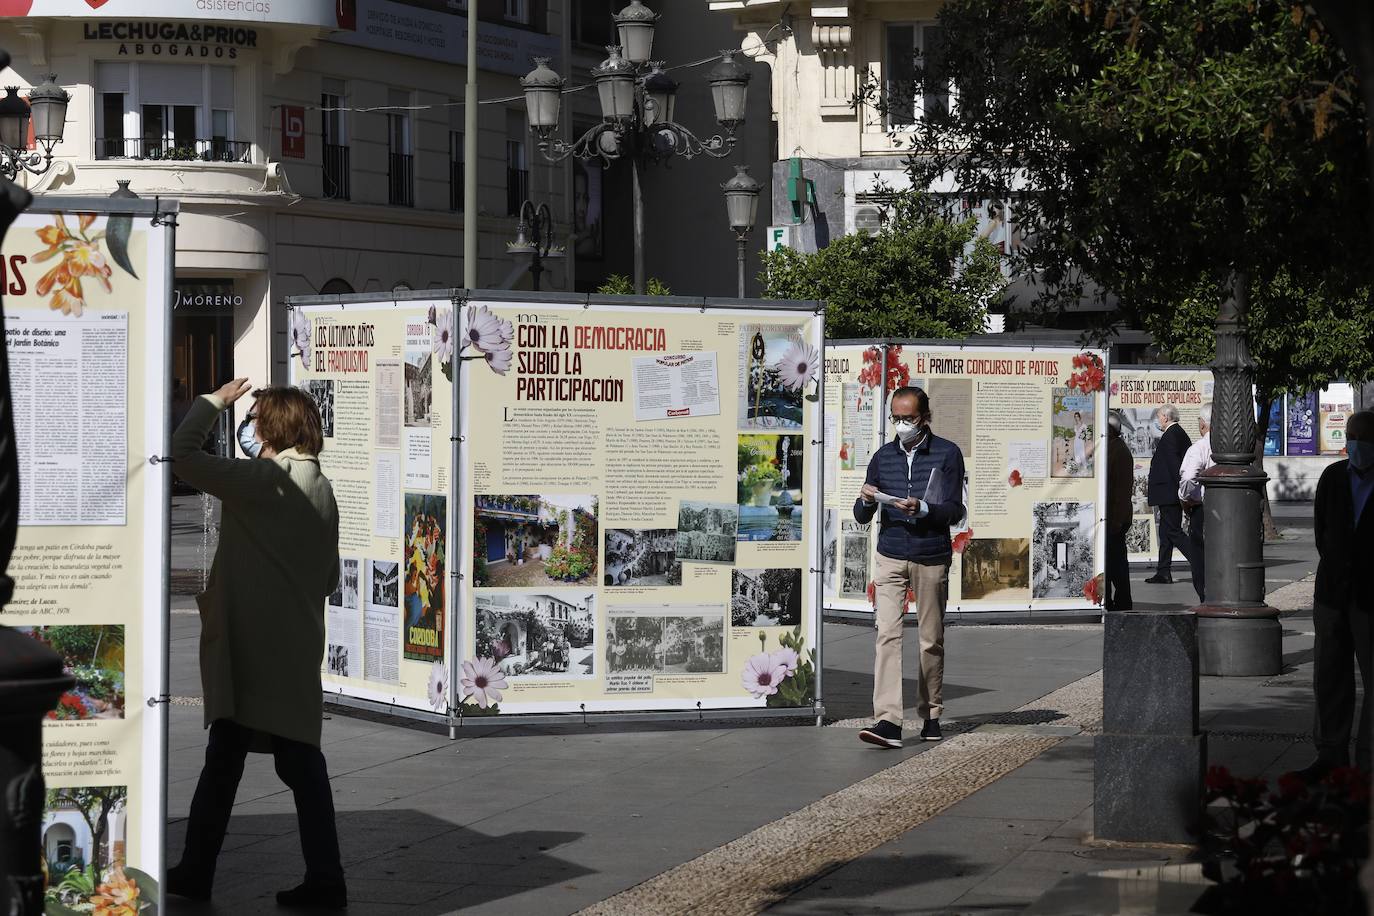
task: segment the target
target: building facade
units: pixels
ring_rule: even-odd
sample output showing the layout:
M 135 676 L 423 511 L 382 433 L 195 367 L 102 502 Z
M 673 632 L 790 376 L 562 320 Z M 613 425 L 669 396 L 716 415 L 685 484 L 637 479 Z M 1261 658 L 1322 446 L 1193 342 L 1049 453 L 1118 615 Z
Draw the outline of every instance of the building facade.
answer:
M 211 3 L 187 0 L 35 0 L 7 6 L 0 18 L 0 42 L 14 57 L 4 81 L 27 90 L 51 71 L 71 96 L 65 134 L 47 174 L 20 178 L 48 204 L 63 196 L 107 196 L 123 178 L 139 196 L 179 200 L 174 303 L 174 388 L 185 399 L 237 375 L 284 382 L 287 370 L 286 296 L 455 287 L 462 283 L 464 170 L 478 168 L 479 285 L 492 288 L 529 288 L 528 263 L 506 255 L 524 198 L 549 205 L 564 254 L 544 261 L 543 289 L 588 290 L 631 265 L 628 169 L 545 162 L 527 128 L 519 80 L 543 56 L 574 85 L 585 84 L 613 38 L 613 0 L 293 0 Z M 734 288 L 734 247 L 719 194 L 703 195 L 698 185 L 695 198 L 712 197 L 715 208 L 676 208 L 675 229 L 697 239 L 720 235 L 721 257 L 678 270 L 674 251 L 651 231 L 649 270 L 688 294 L 728 295 Z M 667 15 L 656 46 L 666 58 L 687 61 L 713 53 L 732 32 L 729 23 L 696 8 Z M 480 4 L 478 162 L 463 162 L 467 2 Z M 584 129 L 600 118 L 594 92 L 572 92 L 564 104 L 566 130 Z M 702 79 L 684 78 L 680 110 L 709 109 L 709 90 Z M 695 164 L 677 172 L 713 189 L 732 171 L 725 162 L 704 170 Z M 675 200 L 663 175 L 653 174 L 647 189 L 650 214 Z M 767 136 L 767 79 L 755 94 L 756 128 Z

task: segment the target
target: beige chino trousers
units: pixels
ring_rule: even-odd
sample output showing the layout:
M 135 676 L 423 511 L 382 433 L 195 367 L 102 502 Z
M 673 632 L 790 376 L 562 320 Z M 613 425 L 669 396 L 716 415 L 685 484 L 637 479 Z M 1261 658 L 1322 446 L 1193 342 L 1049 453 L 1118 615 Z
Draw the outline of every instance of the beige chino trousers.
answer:
M 900 727 L 903 721 L 902 637 L 907 588 L 915 593 L 920 647 L 919 714 L 922 719 L 939 719 L 943 711 L 942 696 L 944 657 L 944 635 L 943 620 L 947 601 L 949 565 L 925 565 L 894 559 L 878 554 L 876 559 L 875 588 L 877 627 L 874 678 L 874 714 L 876 719 L 888 721 Z

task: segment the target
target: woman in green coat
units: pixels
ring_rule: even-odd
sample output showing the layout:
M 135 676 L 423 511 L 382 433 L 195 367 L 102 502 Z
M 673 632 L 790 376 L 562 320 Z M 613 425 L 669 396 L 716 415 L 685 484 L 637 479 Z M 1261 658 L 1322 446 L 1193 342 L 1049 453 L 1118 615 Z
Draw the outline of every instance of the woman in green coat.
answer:
M 256 459 L 219 458 L 201 449 L 222 412 L 251 389 L 242 377 L 195 401 L 172 437 L 173 470 L 183 481 L 221 500 L 221 532 L 206 591 L 197 597 L 202 623 L 200 659 L 209 742 L 204 766 L 193 798 L 182 861 L 168 872 L 166 891 L 183 897 L 209 899 L 216 865 L 248 751 L 272 752 L 277 773 L 294 794 L 306 867 L 305 883 L 276 895 L 282 905 L 341 908 L 347 905 L 330 785 L 321 749 L 322 694 L 319 676 L 324 649 L 324 604 L 339 583 L 338 512 L 329 480 L 322 474 L 317 457 L 323 445 L 321 418 L 313 400 L 299 389 L 280 387 L 259 389 L 251 413 L 262 449 Z

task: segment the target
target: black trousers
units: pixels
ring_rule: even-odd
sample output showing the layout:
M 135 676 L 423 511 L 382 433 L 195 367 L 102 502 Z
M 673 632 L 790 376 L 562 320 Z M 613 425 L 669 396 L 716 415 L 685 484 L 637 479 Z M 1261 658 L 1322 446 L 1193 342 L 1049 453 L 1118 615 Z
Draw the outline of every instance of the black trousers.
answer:
M 1200 603 L 1205 601 L 1205 553 L 1204 530 L 1205 517 L 1204 506 L 1197 505 L 1189 508 L 1189 538 L 1192 554 L 1189 558 L 1192 582 Z
M 1178 504 L 1157 506 L 1159 523 L 1158 527 L 1159 553 L 1156 571 L 1157 575 L 1171 575 L 1172 563 L 1172 552 L 1175 547 L 1189 562 L 1191 568 L 1195 562 L 1192 544 L 1182 530 L 1182 507 Z
M 217 858 L 222 846 L 247 754 L 257 732 L 227 719 L 218 719 L 211 724 L 205 762 L 191 803 L 182 866 L 212 881 Z M 343 878 L 331 790 L 323 754 L 318 747 L 273 735 L 271 739 L 276 773 L 293 792 L 305 864 L 307 883 L 342 884 Z
M 1128 552 L 1126 536 L 1130 526 L 1129 522 L 1114 532 L 1109 527 L 1106 538 L 1105 573 L 1106 584 L 1105 607 L 1106 611 L 1118 611 L 1131 610 L 1133 606 L 1130 586 Z
M 1316 744 L 1319 758 L 1339 766 L 1349 764 L 1349 747 L 1352 731 L 1356 732 L 1356 764 L 1368 772 L 1371 760 L 1369 704 L 1374 694 L 1374 670 L 1370 667 L 1374 656 L 1374 627 L 1369 610 L 1358 609 L 1352 600 L 1343 609 L 1317 604 L 1314 609 L 1315 648 L 1314 685 L 1316 704 Z M 1355 667 L 1358 666 L 1365 696 L 1358 729 L 1354 727 L 1356 702 Z

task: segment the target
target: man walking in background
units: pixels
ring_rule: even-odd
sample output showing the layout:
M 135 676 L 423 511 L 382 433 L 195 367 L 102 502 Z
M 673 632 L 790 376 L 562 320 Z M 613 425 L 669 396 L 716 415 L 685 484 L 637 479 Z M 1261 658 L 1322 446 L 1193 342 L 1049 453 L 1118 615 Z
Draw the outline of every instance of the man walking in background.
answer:
M 1162 433 L 1151 460 L 1147 483 L 1147 504 L 1156 509 L 1158 524 L 1159 555 L 1155 575 L 1144 581 L 1153 584 L 1172 584 L 1172 554 L 1175 547 L 1193 566 L 1192 547 L 1182 531 L 1182 509 L 1179 498 L 1182 459 L 1191 444 L 1191 439 L 1179 424 L 1179 414 L 1176 406 L 1171 404 L 1159 407 L 1154 414 L 1154 422 Z
M 874 682 L 875 724 L 859 733 L 862 741 L 886 748 L 902 747 L 903 699 L 902 654 L 903 619 L 908 589 L 916 595 L 920 646 L 919 713 L 925 721 L 919 736 L 924 740 L 940 740 L 944 652 L 943 625 L 952 552 L 949 528 L 963 518 L 964 461 L 958 446 L 933 434 L 928 395 L 919 387 L 906 386 L 896 389 L 889 398 L 890 419 L 897 436 L 874 453 L 868 466 L 867 477 L 853 510 L 856 521 L 866 525 L 881 508 L 874 582 L 877 629 Z
M 1315 782 L 1334 769 L 1349 764 L 1351 730 L 1356 731 L 1355 764 L 1368 774 L 1371 764 L 1371 741 L 1368 703 L 1374 686 L 1374 578 L 1368 565 L 1374 556 L 1374 411 L 1364 410 L 1352 414 L 1347 424 L 1347 459 L 1328 465 L 1318 483 L 1314 504 L 1314 536 L 1319 556 L 1314 589 L 1314 688 L 1316 707 L 1317 760 L 1297 774 Z M 1354 729 L 1356 696 L 1354 677 L 1358 664 L 1365 699 L 1358 729 Z
M 1192 581 L 1200 603 L 1205 602 L 1205 567 L 1203 486 L 1199 478 L 1200 473 L 1214 466 L 1210 441 L 1210 419 L 1212 410 L 1210 402 L 1200 407 L 1198 423 L 1200 438 L 1190 446 L 1185 454 L 1181 467 L 1178 494 L 1183 511 L 1188 512 L 1189 526 L 1189 539 L 1192 551 L 1190 562 Z
M 1120 414 L 1112 410 L 1108 415 L 1106 540 L 1105 573 L 1106 582 L 1105 607 L 1108 612 L 1130 610 L 1133 606 L 1130 587 L 1127 536 L 1132 520 L 1133 456 L 1122 435 Z

